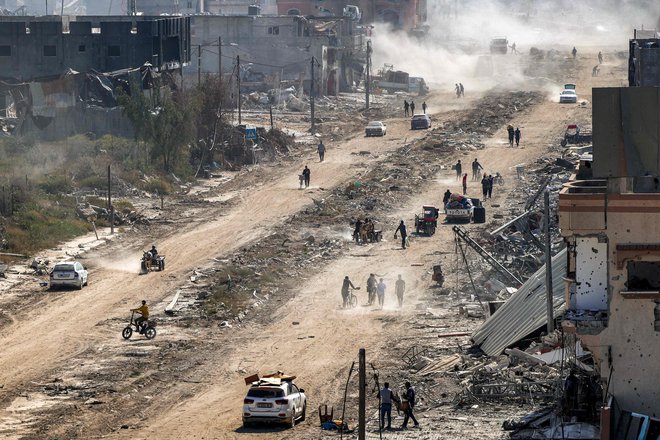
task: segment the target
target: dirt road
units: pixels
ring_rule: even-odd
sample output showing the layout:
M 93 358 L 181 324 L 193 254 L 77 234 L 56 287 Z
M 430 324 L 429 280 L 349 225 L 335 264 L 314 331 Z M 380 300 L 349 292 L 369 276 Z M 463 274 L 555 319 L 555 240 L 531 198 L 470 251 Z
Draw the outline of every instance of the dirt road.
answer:
M 105 438 L 150 438 L 169 439 L 192 438 L 314 438 L 321 436 L 315 423 L 306 423 L 291 431 L 246 431 L 241 428 L 240 408 L 245 389 L 241 382 L 246 372 L 280 370 L 293 372 L 300 377 L 299 385 L 307 390 L 311 413 L 321 402 L 338 402 L 343 374 L 361 347 L 365 347 L 371 360 L 387 356 L 387 341 L 410 334 L 404 323 L 430 281 L 427 269 L 435 261 L 434 251 L 451 247 L 451 230 L 442 227 L 434 237 L 414 239 L 410 249 L 403 251 L 391 237 L 392 231 L 385 231 L 386 242 L 363 246 L 325 267 L 321 267 L 267 323 L 252 322 L 230 332 L 217 329 L 161 329 L 157 343 L 183 343 L 188 339 L 209 339 L 205 362 L 175 378 L 163 377 L 162 393 L 156 396 L 144 395 L 137 388 L 116 397 L 129 403 L 144 402 L 145 408 L 125 421 L 135 429 L 120 429 L 104 426 L 102 411 L 87 410 L 81 419 L 80 438 L 88 438 L 103 433 Z M 389 152 L 426 133 L 408 131 L 408 119 L 389 120 L 386 138 L 364 138 L 358 133 L 339 145 L 327 145 L 326 161 L 319 165 L 311 145 L 308 159 L 279 169 L 267 168 L 259 185 L 239 191 L 232 208 L 209 208 L 186 215 L 176 235 L 158 238 L 159 249 L 168 256 L 168 271 L 147 276 L 103 267 L 103 258 L 111 259 L 113 268 L 138 266 L 140 243 L 117 243 L 93 268 L 89 288 L 76 292 L 58 293 L 41 302 L 39 309 L 16 315 L 1 335 L 2 357 L 0 363 L 1 434 L 10 438 L 31 437 L 35 428 L 30 422 L 30 414 L 41 406 L 58 405 L 53 399 L 21 397 L 21 389 L 31 382 L 47 382 L 53 377 L 76 377 L 80 370 L 92 370 L 126 349 L 118 334 L 128 309 L 145 297 L 159 314 L 177 286 L 184 282 L 191 270 L 269 233 L 273 226 L 286 223 L 291 216 L 315 199 L 323 198 L 334 187 L 356 178 Z M 568 122 L 589 119 L 590 106 L 561 106 L 549 100 L 515 118 L 511 123 L 522 128 L 522 149 L 507 148 L 505 127 L 494 133 L 478 156 L 488 172 L 500 171 L 510 183 L 514 178 L 514 166 L 534 161 L 560 135 Z M 362 307 L 349 311 L 338 310 L 340 280 L 347 274 L 362 285 L 371 271 L 384 275 L 389 286 L 385 310 Z M 437 183 L 391 214 L 393 225 L 399 217 L 409 222 L 424 201 L 439 199 L 446 188 L 458 189 L 451 170 L 436 177 Z M 619 84 L 618 76 L 604 74 L 592 80 L 589 60 L 579 64 L 574 78 L 581 98 L 589 100 L 590 84 Z M 469 106 L 477 96 L 458 103 L 447 94 L 437 94 L 428 104 L 435 111 L 434 119 L 450 119 L 457 106 Z M 398 273 L 409 283 L 405 309 L 394 308 L 393 283 Z M 297 174 L 306 163 L 312 168 L 311 189 L 298 190 Z M 153 343 L 135 342 L 130 350 L 157 350 Z M 448 158 L 450 163 L 460 158 L 466 163 L 473 160 L 474 153 Z M 511 185 L 502 193 L 496 188 L 494 202 L 510 195 Z M 470 195 L 481 195 L 479 186 L 469 187 Z M 364 150 L 372 152 L 368 157 L 354 154 Z

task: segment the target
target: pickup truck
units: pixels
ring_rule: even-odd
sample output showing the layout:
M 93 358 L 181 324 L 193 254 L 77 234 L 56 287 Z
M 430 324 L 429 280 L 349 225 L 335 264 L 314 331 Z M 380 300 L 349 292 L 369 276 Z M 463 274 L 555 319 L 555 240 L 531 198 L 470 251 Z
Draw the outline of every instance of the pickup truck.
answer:
M 474 213 L 474 205 L 472 199 L 468 197 L 455 193 L 450 196 L 449 202 L 445 206 L 446 220 L 447 222 L 458 221 L 464 221 L 469 222 L 472 220 Z

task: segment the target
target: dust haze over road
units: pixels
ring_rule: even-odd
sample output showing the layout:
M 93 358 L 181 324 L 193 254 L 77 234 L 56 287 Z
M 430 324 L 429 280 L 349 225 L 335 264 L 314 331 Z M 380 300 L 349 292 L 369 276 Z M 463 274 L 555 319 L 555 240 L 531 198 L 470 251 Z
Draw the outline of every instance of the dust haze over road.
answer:
M 270 319 L 259 322 L 248 321 L 236 329 L 189 326 L 162 326 L 154 342 L 123 342 L 119 334 L 129 308 L 145 297 L 157 316 L 194 269 L 269 235 L 278 227 L 296 227 L 292 217 L 336 188 L 350 185 L 359 176 L 387 161 L 393 151 L 428 135 L 425 131 L 410 132 L 408 118 L 389 119 L 387 137 L 366 139 L 356 131 L 328 148 L 324 164 L 317 164 L 312 148 L 304 158 L 266 169 L 259 184 L 246 179 L 246 186 L 236 192 L 231 206 L 216 204 L 169 214 L 176 227 L 166 234 L 147 230 L 116 240 L 95 255 L 89 289 L 47 296 L 34 308 L 15 311 L 0 337 L 0 438 L 98 438 L 127 439 L 276 438 L 305 439 L 322 437 L 315 422 L 309 421 L 291 430 L 243 431 L 240 420 L 245 374 L 282 370 L 296 375 L 308 394 L 311 420 L 318 403 L 340 401 L 343 376 L 360 347 L 366 347 L 371 361 L 388 358 L 388 341 L 416 335 L 405 322 L 422 302 L 431 281 L 427 271 L 437 258 L 437 250 L 449 251 L 453 238 L 450 228 L 440 227 L 434 237 L 415 239 L 411 248 L 403 252 L 392 238 L 393 228 L 401 217 L 411 226 L 412 216 L 424 202 L 437 202 L 446 188 L 458 189 L 451 170 L 429 178 L 429 183 L 419 194 L 408 194 L 385 222 L 385 242 L 351 248 L 339 258 L 313 272 L 283 302 L 272 308 Z M 515 115 L 512 122 L 523 128 L 525 148 L 514 152 L 503 145 L 505 127 L 500 127 L 485 140 L 486 150 L 468 154 L 452 153 L 437 159 L 447 164 L 479 154 L 489 171 L 502 171 L 510 182 L 513 178 L 512 167 L 522 162 L 530 163 L 547 151 L 549 140 L 559 135 L 568 121 L 588 120 L 589 107 L 560 106 L 548 100 Z M 463 74 L 473 55 L 451 55 L 447 49 L 425 46 L 423 56 L 400 43 L 404 50 L 389 57 L 399 68 L 421 74 L 438 83 L 452 84 L 468 75 Z M 349 311 L 338 310 L 340 281 L 347 273 L 362 286 L 370 272 L 383 273 L 390 290 L 385 310 L 362 307 Z M 581 48 L 579 58 L 565 78 L 577 83 L 581 99 L 590 100 L 590 86 L 618 85 L 623 77 L 622 61 L 610 52 L 601 78 L 591 78 L 591 64 L 599 47 Z M 54 380 L 81 381 L 83 376 L 113 382 L 113 392 L 103 396 L 101 405 L 88 405 L 35 392 L 35 385 L 52 384 Z M 434 92 L 427 100 L 436 124 L 451 121 L 476 106 L 480 95 L 471 91 L 466 100 L 454 100 L 450 89 Z M 141 277 L 136 274 L 141 246 L 154 242 L 167 257 L 168 271 Z M 177 354 L 176 346 L 195 346 L 194 363 L 173 374 L 165 368 Z M 493 36 L 505 34 L 522 47 L 533 44 L 523 36 L 533 34 L 533 20 L 525 27 L 502 20 L 506 27 L 521 27 L 519 34 L 492 29 Z M 409 282 L 404 310 L 393 308 L 393 283 L 399 273 Z M 312 189 L 299 192 L 295 177 L 304 164 L 313 164 Z M 6 295 L 42 296 L 33 285 L 22 285 Z M 136 361 L 130 353 L 146 353 L 146 369 L 129 369 Z M 462 22 L 457 21 L 454 32 L 467 38 Z M 492 9 L 486 8 L 476 26 L 481 28 Z M 512 194 L 513 185 L 495 196 L 502 200 Z M 113 361 L 124 374 L 110 375 Z M 554 43 L 571 45 L 563 36 Z M 620 46 L 627 36 L 610 41 Z M 484 430 L 482 439 L 498 434 Z M 492 36 L 482 28 L 480 35 Z M 435 141 L 443 135 L 431 134 Z M 402 52 L 413 55 L 410 61 Z

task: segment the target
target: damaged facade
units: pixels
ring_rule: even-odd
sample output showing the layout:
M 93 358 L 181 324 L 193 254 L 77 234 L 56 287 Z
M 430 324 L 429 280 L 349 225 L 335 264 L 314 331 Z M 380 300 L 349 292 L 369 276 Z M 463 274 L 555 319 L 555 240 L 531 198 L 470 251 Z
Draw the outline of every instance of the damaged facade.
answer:
M 607 395 L 601 415 L 601 438 L 656 438 L 660 427 L 660 387 L 657 380 L 658 362 L 660 355 L 660 163 L 660 123 L 657 117 L 660 112 L 660 87 L 631 87 L 593 89 L 593 159 L 585 157 L 578 172 L 560 193 L 560 227 L 569 248 L 566 284 L 566 311 L 563 327 L 566 332 L 574 333 L 592 353 Z M 631 41 L 631 61 L 640 54 Z M 660 73 L 656 68 L 654 74 L 657 78 Z
M 192 43 L 194 52 L 201 45 L 201 73 L 217 73 L 220 67 L 224 74 L 235 74 L 236 56 L 240 56 L 242 89 L 252 82 L 263 83 L 271 88 L 277 88 L 282 80 L 299 81 L 308 92 L 311 78 L 311 57 L 315 58 L 315 90 L 317 94 L 335 95 L 339 92 L 349 90 L 361 79 L 366 53 L 366 35 L 350 20 L 339 18 L 316 19 L 299 16 L 194 16 L 192 20 Z M 197 66 L 191 65 L 183 71 L 189 75 L 197 75 Z M 217 48 L 222 43 L 220 56 Z
M 188 18 L 109 17 L 12 17 L 1 17 L 0 22 L 0 63 L 2 74 L 0 85 L 0 114 L 2 129 L 5 134 L 32 134 L 39 138 L 53 140 L 84 133 L 97 137 L 106 134 L 130 136 L 132 132 L 129 123 L 118 106 L 114 92 L 118 86 L 128 91 L 129 81 L 134 81 L 143 90 L 151 89 L 153 76 L 166 72 L 178 72 L 189 59 L 190 31 Z

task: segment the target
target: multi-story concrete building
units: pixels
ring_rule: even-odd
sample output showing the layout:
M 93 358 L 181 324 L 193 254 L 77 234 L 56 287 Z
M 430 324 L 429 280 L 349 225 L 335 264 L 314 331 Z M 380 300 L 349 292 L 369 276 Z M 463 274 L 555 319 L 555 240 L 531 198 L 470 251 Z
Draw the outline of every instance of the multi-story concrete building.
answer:
M 190 60 L 190 17 L 138 17 L 134 16 L 96 17 L 92 16 L 74 17 L 65 16 L 27 17 L 0 17 L 0 77 L 8 80 L 28 81 L 34 78 L 62 75 L 69 68 L 83 73 L 92 70 L 106 72 L 138 67 L 148 62 L 159 71 L 179 69 Z
M 192 43 L 193 59 L 201 52 L 199 64 L 193 62 L 183 72 L 189 75 L 196 75 L 198 69 L 203 73 L 217 73 L 221 67 L 224 74 L 234 71 L 237 55 L 244 70 L 249 65 L 251 72 L 266 75 L 274 75 L 280 79 L 294 79 L 303 78 L 307 90 L 311 76 L 311 62 L 313 57 L 315 61 L 315 89 L 317 93 L 333 95 L 348 88 L 355 83 L 362 71 L 365 57 L 366 37 L 351 20 L 342 18 L 315 19 L 298 16 L 224 16 L 202 15 L 192 17 Z
M 643 424 L 657 436 L 660 428 L 660 382 L 657 375 L 660 365 L 660 122 L 660 87 L 631 87 L 627 88 L 605 88 L 593 90 L 593 155 L 583 155 L 578 172 L 560 193 L 559 200 L 561 231 L 568 245 L 568 274 L 566 278 L 566 311 L 563 327 L 567 332 L 575 334 L 592 353 L 606 394 L 606 401 L 601 416 L 602 438 L 639 438 Z

